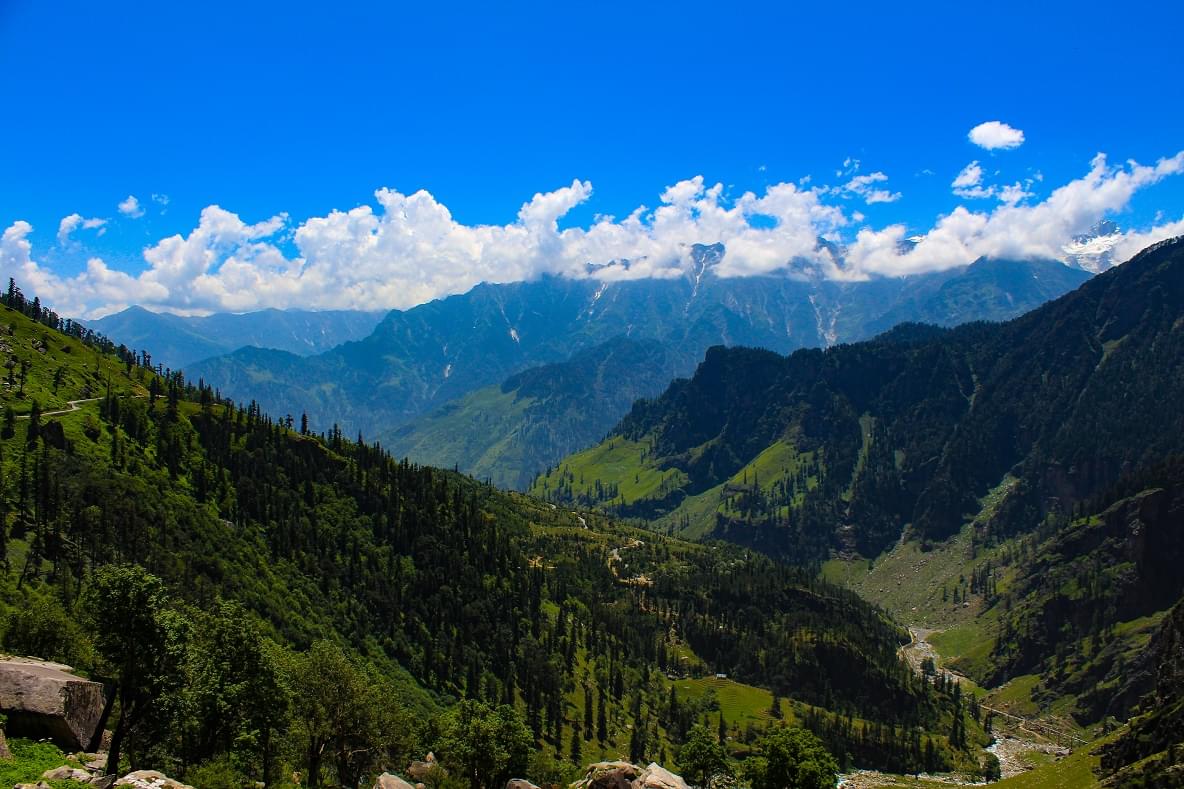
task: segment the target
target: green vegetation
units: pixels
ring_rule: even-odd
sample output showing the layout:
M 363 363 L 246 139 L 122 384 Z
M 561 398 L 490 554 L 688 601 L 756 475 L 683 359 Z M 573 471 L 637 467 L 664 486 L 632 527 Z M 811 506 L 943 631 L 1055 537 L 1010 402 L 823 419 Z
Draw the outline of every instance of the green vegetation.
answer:
M 533 485 L 532 492 L 542 493 L 544 498 L 575 502 L 576 506 L 591 507 L 600 504 L 616 502 L 636 502 L 644 498 L 659 497 L 683 481 L 675 470 L 660 470 L 647 462 L 648 446 L 643 442 L 617 438 L 608 440 L 590 449 L 575 454 L 566 459 L 560 467 L 540 477 Z M 594 469 L 596 476 L 589 475 Z
M 455 474 L 396 461 L 379 446 L 346 439 L 337 428 L 320 437 L 293 422 L 222 401 L 209 387 L 147 366 L 146 354 L 103 346 L 101 338 L 80 337 L 77 363 L 61 379 L 102 393 L 77 411 L 14 421 L 0 444 L 0 503 L 5 524 L 7 571 L 0 575 L 6 645 L 50 659 L 71 658 L 86 672 L 120 679 L 111 762 L 153 763 L 180 777 L 240 783 L 298 770 L 309 782 L 355 786 L 383 767 L 400 768 L 411 754 L 437 748 L 454 774 L 471 775 L 448 731 L 461 698 L 529 731 L 530 768 L 553 774 L 555 762 L 623 752 L 638 760 L 672 756 L 707 710 L 671 691 L 676 680 L 719 671 L 812 707 L 802 721 L 847 760 L 904 768 L 927 757 L 954 764 L 972 744 L 942 739 L 963 714 L 953 696 L 918 679 L 896 655 L 904 634 L 881 611 L 802 570 L 726 545 L 694 545 L 565 511 Z M 63 345 L 56 318 L 17 298 L 1 311 L 17 344 L 41 333 Z M 18 384 L 4 393 L 4 403 L 24 403 Z M 35 362 L 27 368 L 26 388 L 41 375 Z
M 745 762 L 745 776 L 754 789 L 782 789 L 786 787 L 799 787 L 803 789 L 828 789 L 835 785 L 839 766 L 817 738 L 807 730 L 795 727 L 786 726 L 775 728 L 759 742 L 756 756 Z
M 21 738 L 8 739 L 8 745 L 13 757 L 11 760 L 0 760 L 0 785 L 7 787 L 23 783 L 35 784 L 40 781 L 44 772 L 63 766 L 82 767 L 79 763 L 63 754 L 61 750 L 47 742 L 36 742 Z M 88 785 L 70 780 L 56 780 L 44 782 L 54 789 L 79 789 Z

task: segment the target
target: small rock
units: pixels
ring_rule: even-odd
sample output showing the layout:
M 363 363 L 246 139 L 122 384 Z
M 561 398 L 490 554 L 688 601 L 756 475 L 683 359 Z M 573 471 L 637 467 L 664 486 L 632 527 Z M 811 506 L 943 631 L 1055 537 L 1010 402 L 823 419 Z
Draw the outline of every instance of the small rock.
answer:
M 115 783 L 116 776 L 112 775 L 99 775 L 91 778 L 89 784 L 100 789 L 112 789 Z

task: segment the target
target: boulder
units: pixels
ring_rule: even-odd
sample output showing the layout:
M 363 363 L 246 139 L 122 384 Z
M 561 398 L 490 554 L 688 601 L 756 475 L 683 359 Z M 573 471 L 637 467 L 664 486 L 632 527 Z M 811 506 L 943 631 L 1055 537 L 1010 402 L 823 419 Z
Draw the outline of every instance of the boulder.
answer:
M 44 781 L 56 781 L 73 780 L 83 782 L 88 782 L 92 776 L 88 771 L 67 766 L 60 766 L 60 767 L 45 771 L 41 777 Z
M 635 789 L 633 782 L 643 773 L 642 769 L 628 762 L 621 761 L 595 763 L 589 766 L 584 779 L 575 782 L 572 786 L 578 789 Z
M 588 767 L 585 778 L 572 784 L 572 789 L 689 789 L 687 783 L 679 776 L 652 762 L 644 769 L 627 762 L 617 761 L 595 763 Z M 534 786 L 525 781 L 523 786 L 512 787 L 508 784 L 506 789 L 529 789 Z
M 38 739 L 49 738 L 66 751 L 92 748 L 104 716 L 106 696 L 103 684 L 82 679 L 73 674 L 69 666 L 30 659 L 8 658 L 0 660 L 0 711 L 7 716 L 6 732 L 10 735 Z
M 423 761 L 412 761 L 407 771 L 409 777 L 413 780 L 419 782 L 425 781 L 434 770 L 441 769 L 434 754 L 429 752 Z
M 135 789 L 194 789 L 194 787 L 181 783 L 170 778 L 157 771 L 151 770 L 139 770 L 128 774 L 116 781 L 113 786 L 126 786 Z
M 505 789 L 539 789 L 541 788 L 526 779 L 514 778 L 507 782 Z
M 411 784 L 398 776 L 390 773 L 382 773 L 376 780 L 373 789 L 414 789 Z
M 636 782 L 640 789 L 690 789 L 682 777 L 675 774 L 655 763 L 650 763 Z
M 96 775 L 90 779 L 89 784 L 97 789 L 112 789 L 117 778 L 117 776 L 111 775 Z

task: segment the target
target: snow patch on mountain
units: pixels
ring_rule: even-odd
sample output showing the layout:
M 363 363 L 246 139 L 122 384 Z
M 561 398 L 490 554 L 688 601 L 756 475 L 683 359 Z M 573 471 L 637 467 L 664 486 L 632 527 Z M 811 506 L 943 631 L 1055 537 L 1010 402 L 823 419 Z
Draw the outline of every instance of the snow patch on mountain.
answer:
M 1099 273 L 1114 266 L 1117 262 L 1114 258 L 1113 249 L 1123 240 L 1124 236 L 1117 224 L 1109 220 L 1102 220 L 1092 226 L 1087 233 L 1075 235 L 1072 241 L 1062 247 L 1068 265 L 1094 273 Z

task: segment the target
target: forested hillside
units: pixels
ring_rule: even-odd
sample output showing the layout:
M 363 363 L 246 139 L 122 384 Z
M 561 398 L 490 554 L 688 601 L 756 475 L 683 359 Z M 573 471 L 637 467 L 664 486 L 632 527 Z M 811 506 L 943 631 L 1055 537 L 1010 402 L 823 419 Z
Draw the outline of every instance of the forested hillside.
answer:
M 1047 512 L 1065 512 L 1114 483 L 1122 473 L 1184 450 L 1184 240 L 1156 245 L 1060 299 L 1006 324 L 970 324 L 950 330 L 904 325 L 865 343 L 796 352 L 787 358 L 757 350 L 712 348 L 692 379 L 677 382 L 658 399 L 638 404 L 605 443 L 562 461 L 537 480 L 532 490 L 552 500 L 597 507 L 621 516 L 647 518 L 675 533 L 716 535 L 808 563 L 836 549 L 875 556 L 906 531 L 924 540 L 940 540 L 957 532 L 980 508 L 979 499 L 1010 475 L 1016 479 L 994 518 L 1000 535 L 1032 529 Z
M 149 356 L 111 343 L 42 309 L 12 286 L 0 311 L 6 367 L 0 494 L 4 523 L 3 644 L 9 651 L 69 662 L 119 684 L 112 758 L 166 769 L 201 786 L 269 779 L 284 769 L 349 786 L 435 747 L 446 765 L 458 766 L 457 720 L 494 715 L 514 753 L 491 767 L 480 785 L 503 783 L 511 768 L 540 782 L 561 779 L 583 759 L 617 754 L 672 763 L 696 723 L 719 724 L 738 757 L 780 716 L 814 729 L 842 761 L 905 770 L 976 765 L 982 730 L 953 686 L 934 686 L 915 675 L 896 653 L 908 636 L 881 611 L 815 575 L 727 545 L 697 545 L 642 532 L 489 487 L 460 475 L 395 460 L 382 447 L 348 439 L 336 428 L 315 436 L 302 426 L 224 401 L 206 385 L 144 366 Z M 733 721 L 723 721 L 717 696 L 682 683 L 717 674 L 720 692 L 763 688 L 793 700 L 770 711 L 745 706 Z

